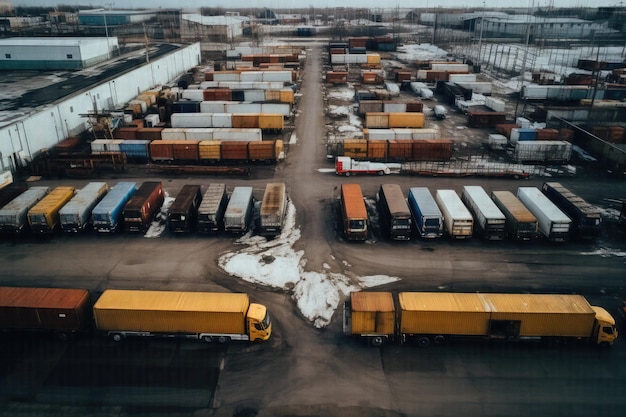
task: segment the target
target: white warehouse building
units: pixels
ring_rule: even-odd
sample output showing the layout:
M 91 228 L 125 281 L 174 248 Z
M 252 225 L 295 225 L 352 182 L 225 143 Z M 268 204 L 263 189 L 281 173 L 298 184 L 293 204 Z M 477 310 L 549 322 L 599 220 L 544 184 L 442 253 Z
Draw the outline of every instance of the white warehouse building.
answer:
M 111 56 L 111 52 L 118 49 L 118 41 L 116 37 L 102 38 L 15 38 L 0 39 L 0 70 L 70 70 L 86 68 L 106 60 Z

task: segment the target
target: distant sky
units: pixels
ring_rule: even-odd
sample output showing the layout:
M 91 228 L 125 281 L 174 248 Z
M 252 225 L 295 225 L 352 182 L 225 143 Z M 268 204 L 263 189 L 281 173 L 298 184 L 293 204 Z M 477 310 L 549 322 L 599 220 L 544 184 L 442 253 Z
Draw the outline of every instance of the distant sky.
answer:
M 448 8 L 453 7 L 463 7 L 472 8 L 485 6 L 490 7 L 583 7 L 618 6 L 621 0 L 523 0 L 519 2 L 510 2 L 498 0 L 430 0 L 413 1 L 350 0 L 336 1 L 330 0 L 231 0 L 227 2 L 204 0 L 128 0 L 124 1 L 118 0 L 14 0 L 12 5 L 31 6 L 52 6 L 60 4 L 71 5 L 83 5 L 95 7 L 130 8 L 151 8 L 166 7 L 187 8 L 216 7 L 229 8 L 254 7 L 262 8 L 264 7 L 285 9 L 290 8 L 307 8 L 312 6 L 322 8 L 331 7 L 361 7 L 373 9 L 387 8 L 434 7 Z

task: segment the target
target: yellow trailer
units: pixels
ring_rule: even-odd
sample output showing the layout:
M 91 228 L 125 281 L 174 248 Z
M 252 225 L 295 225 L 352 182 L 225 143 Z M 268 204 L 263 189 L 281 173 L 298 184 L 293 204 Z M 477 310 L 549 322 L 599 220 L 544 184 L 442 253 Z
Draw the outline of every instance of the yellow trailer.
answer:
M 392 293 L 388 292 L 354 292 L 350 294 L 350 299 L 344 306 L 344 318 L 343 325 L 344 333 L 354 336 L 359 336 L 367 339 L 369 343 L 375 346 L 381 346 L 388 340 L 393 340 L 395 333 L 395 311 Z
M 36 233 L 48 234 L 54 232 L 60 222 L 59 210 L 75 195 L 75 187 L 61 186 L 53 190 L 28 211 L 28 219 L 31 232 Z
M 281 132 L 284 128 L 284 117 L 282 114 L 264 113 L 260 113 L 258 121 L 258 127 L 265 131 Z
M 153 336 L 190 338 L 203 340 L 209 342 L 216 341 L 222 343 L 232 340 L 252 341 L 269 339 L 271 332 L 271 324 L 267 308 L 262 304 L 251 303 L 247 294 L 237 293 L 219 293 L 167 291 L 117 290 L 106 290 L 94 305 L 93 310 L 96 327 L 117 341 L 129 336 Z
M 219 161 L 221 158 L 221 141 L 209 140 L 204 140 L 199 142 L 198 146 L 199 148 L 199 160 L 203 162 Z
M 425 124 L 425 120 L 424 113 L 416 112 L 389 112 L 388 115 L 388 128 L 423 128 Z

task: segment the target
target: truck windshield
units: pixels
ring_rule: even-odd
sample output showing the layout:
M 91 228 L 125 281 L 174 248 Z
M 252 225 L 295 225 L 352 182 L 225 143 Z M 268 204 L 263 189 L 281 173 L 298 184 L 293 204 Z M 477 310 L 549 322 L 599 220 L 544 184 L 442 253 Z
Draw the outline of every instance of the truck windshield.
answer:
M 42 214 L 36 214 L 30 216 L 32 224 L 33 223 L 40 223 L 42 224 L 46 222 L 45 220 L 45 216 Z
M 350 230 L 364 230 L 365 228 L 365 220 L 350 220 L 349 225 Z
M 428 227 L 437 227 L 437 229 L 440 225 L 439 219 L 426 219 L 424 224 Z
M 254 325 L 257 330 L 266 330 L 270 325 L 270 318 L 269 313 L 266 313 L 266 314 L 263 320 L 259 323 L 255 323 L 255 325 Z
M 536 224 L 534 223 L 519 223 L 518 226 L 518 230 L 523 231 L 535 231 L 536 229 Z
M 394 227 L 397 228 L 409 228 L 411 224 L 411 220 L 409 219 L 394 219 L 393 224 Z

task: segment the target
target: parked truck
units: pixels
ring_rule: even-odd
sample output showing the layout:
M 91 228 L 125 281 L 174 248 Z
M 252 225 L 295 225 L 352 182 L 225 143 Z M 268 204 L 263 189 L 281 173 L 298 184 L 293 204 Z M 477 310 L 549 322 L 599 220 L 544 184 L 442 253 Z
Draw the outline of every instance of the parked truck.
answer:
M 379 205 L 381 226 L 389 237 L 394 240 L 410 240 L 411 236 L 412 220 L 411 213 L 407 204 L 400 186 L 396 184 L 382 184 L 377 194 L 377 200 Z
M 245 186 L 234 187 L 224 214 L 224 230 L 231 233 L 242 234 L 248 231 L 253 212 L 254 205 L 253 188 Z
M 572 192 L 557 182 L 545 182 L 542 187 L 542 192 L 561 210 L 572 220 L 571 231 L 573 234 L 581 238 L 596 238 L 600 233 L 601 229 L 602 217 L 599 209 Z
M 201 203 L 198 209 L 198 231 L 202 233 L 216 233 L 224 228 L 223 220 L 225 211 L 228 203 L 228 197 L 225 184 L 211 183 L 205 192 Z
M 443 215 L 431 193 L 427 187 L 413 187 L 409 189 L 408 200 L 408 204 L 412 215 L 414 228 L 417 230 L 419 236 L 423 238 L 436 238 L 442 236 L 444 227 L 444 220 Z
M 475 220 L 476 228 L 485 240 L 503 240 L 505 237 L 505 227 L 506 217 L 497 206 L 481 186 L 464 186 L 461 196 L 461 200 L 469 209 Z
M 139 232 L 143 233 L 147 231 L 150 226 L 152 220 L 164 202 L 164 193 L 161 182 L 155 181 L 147 181 L 142 184 L 133 195 L 124 207 L 122 212 L 124 221 L 124 227 L 126 232 Z
M 424 348 L 432 343 L 440 344 L 450 339 L 472 339 L 514 341 L 551 340 L 560 341 L 585 341 L 595 345 L 612 345 L 618 335 L 615 325 L 615 319 L 602 307 L 591 306 L 585 298 L 579 295 L 563 294 L 504 294 L 470 293 L 402 292 L 394 299 L 391 293 L 352 293 L 344 308 L 344 333 L 364 338 L 372 344 L 378 346 L 394 340 L 400 343 L 414 343 Z
M 49 192 L 49 187 L 38 186 L 32 187 L 16 197 L 0 209 L 0 232 L 5 233 L 11 233 L 16 234 L 21 232 L 28 224 L 28 211 Z
M 0 287 L 0 329 L 4 331 L 40 331 L 53 333 L 64 338 L 74 333 L 86 331 L 91 328 L 91 320 L 89 294 L 87 290 L 81 289 L 7 287 Z
M 538 220 L 538 227 L 539 231 L 544 237 L 553 242 L 566 242 L 569 238 L 571 222 L 568 216 L 564 213 L 555 205 L 536 187 L 518 187 L 517 196 L 520 200 Z
M 367 210 L 363 198 L 361 188 L 359 184 L 341 184 L 341 194 L 340 198 L 342 226 L 344 235 L 348 240 L 363 241 L 367 239 L 368 235 L 368 219 Z
M 286 187 L 284 183 L 269 183 L 266 186 L 260 210 L 259 225 L 258 235 L 273 237 L 279 235 L 282 231 L 283 226 L 285 219 L 288 201 L 286 191 Z
M 505 227 L 507 236 L 512 239 L 525 241 L 535 239 L 538 233 L 538 223 L 536 218 L 522 203 L 514 194 L 508 191 L 493 191 L 491 197 L 494 202 L 506 217 L 506 222 Z
M 390 168 L 384 163 L 365 161 L 358 161 L 346 156 L 337 156 L 335 166 L 335 171 L 337 175 L 343 175 L 347 177 L 358 174 L 374 174 L 381 175 L 390 174 L 391 172 Z
M 184 185 L 169 209 L 168 214 L 168 228 L 171 233 L 187 233 L 193 231 L 196 227 L 198 215 L 198 209 L 202 200 L 201 185 Z
M 444 217 L 444 221 L 445 229 L 449 237 L 456 239 L 464 239 L 471 238 L 473 231 L 473 217 L 464 205 L 462 201 L 454 190 L 437 190 L 435 199 Z
M 262 304 L 251 303 L 247 294 L 237 293 L 184 292 L 176 291 L 109 290 L 105 290 L 94 305 L 93 312 L 96 328 L 117 341 L 130 336 L 147 336 L 177 337 L 224 343 L 231 340 L 262 341 L 269 339 L 272 327 L 267 308 Z
M 50 234 L 55 232 L 59 226 L 60 222 L 60 211 L 63 206 L 69 202 L 74 195 L 75 191 L 75 187 L 59 186 L 54 189 L 31 208 L 28 212 L 28 219 L 31 233 Z
M 87 226 L 91 223 L 92 212 L 95 207 L 107 193 L 108 189 L 107 183 L 103 182 L 91 182 L 81 189 L 76 194 L 66 205 L 62 207 L 59 213 L 61 228 L 64 232 L 71 233 L 83 232 Z
M 120 182 L 112 188 L 107 195 L 100 201 L 92 211 L 92 218 L 93 228 L 97 231 L 103 233 L 112 233 L 120 229 L 123 222 L 122 212 L 126 204 L 137 190 L 135 182 Z

